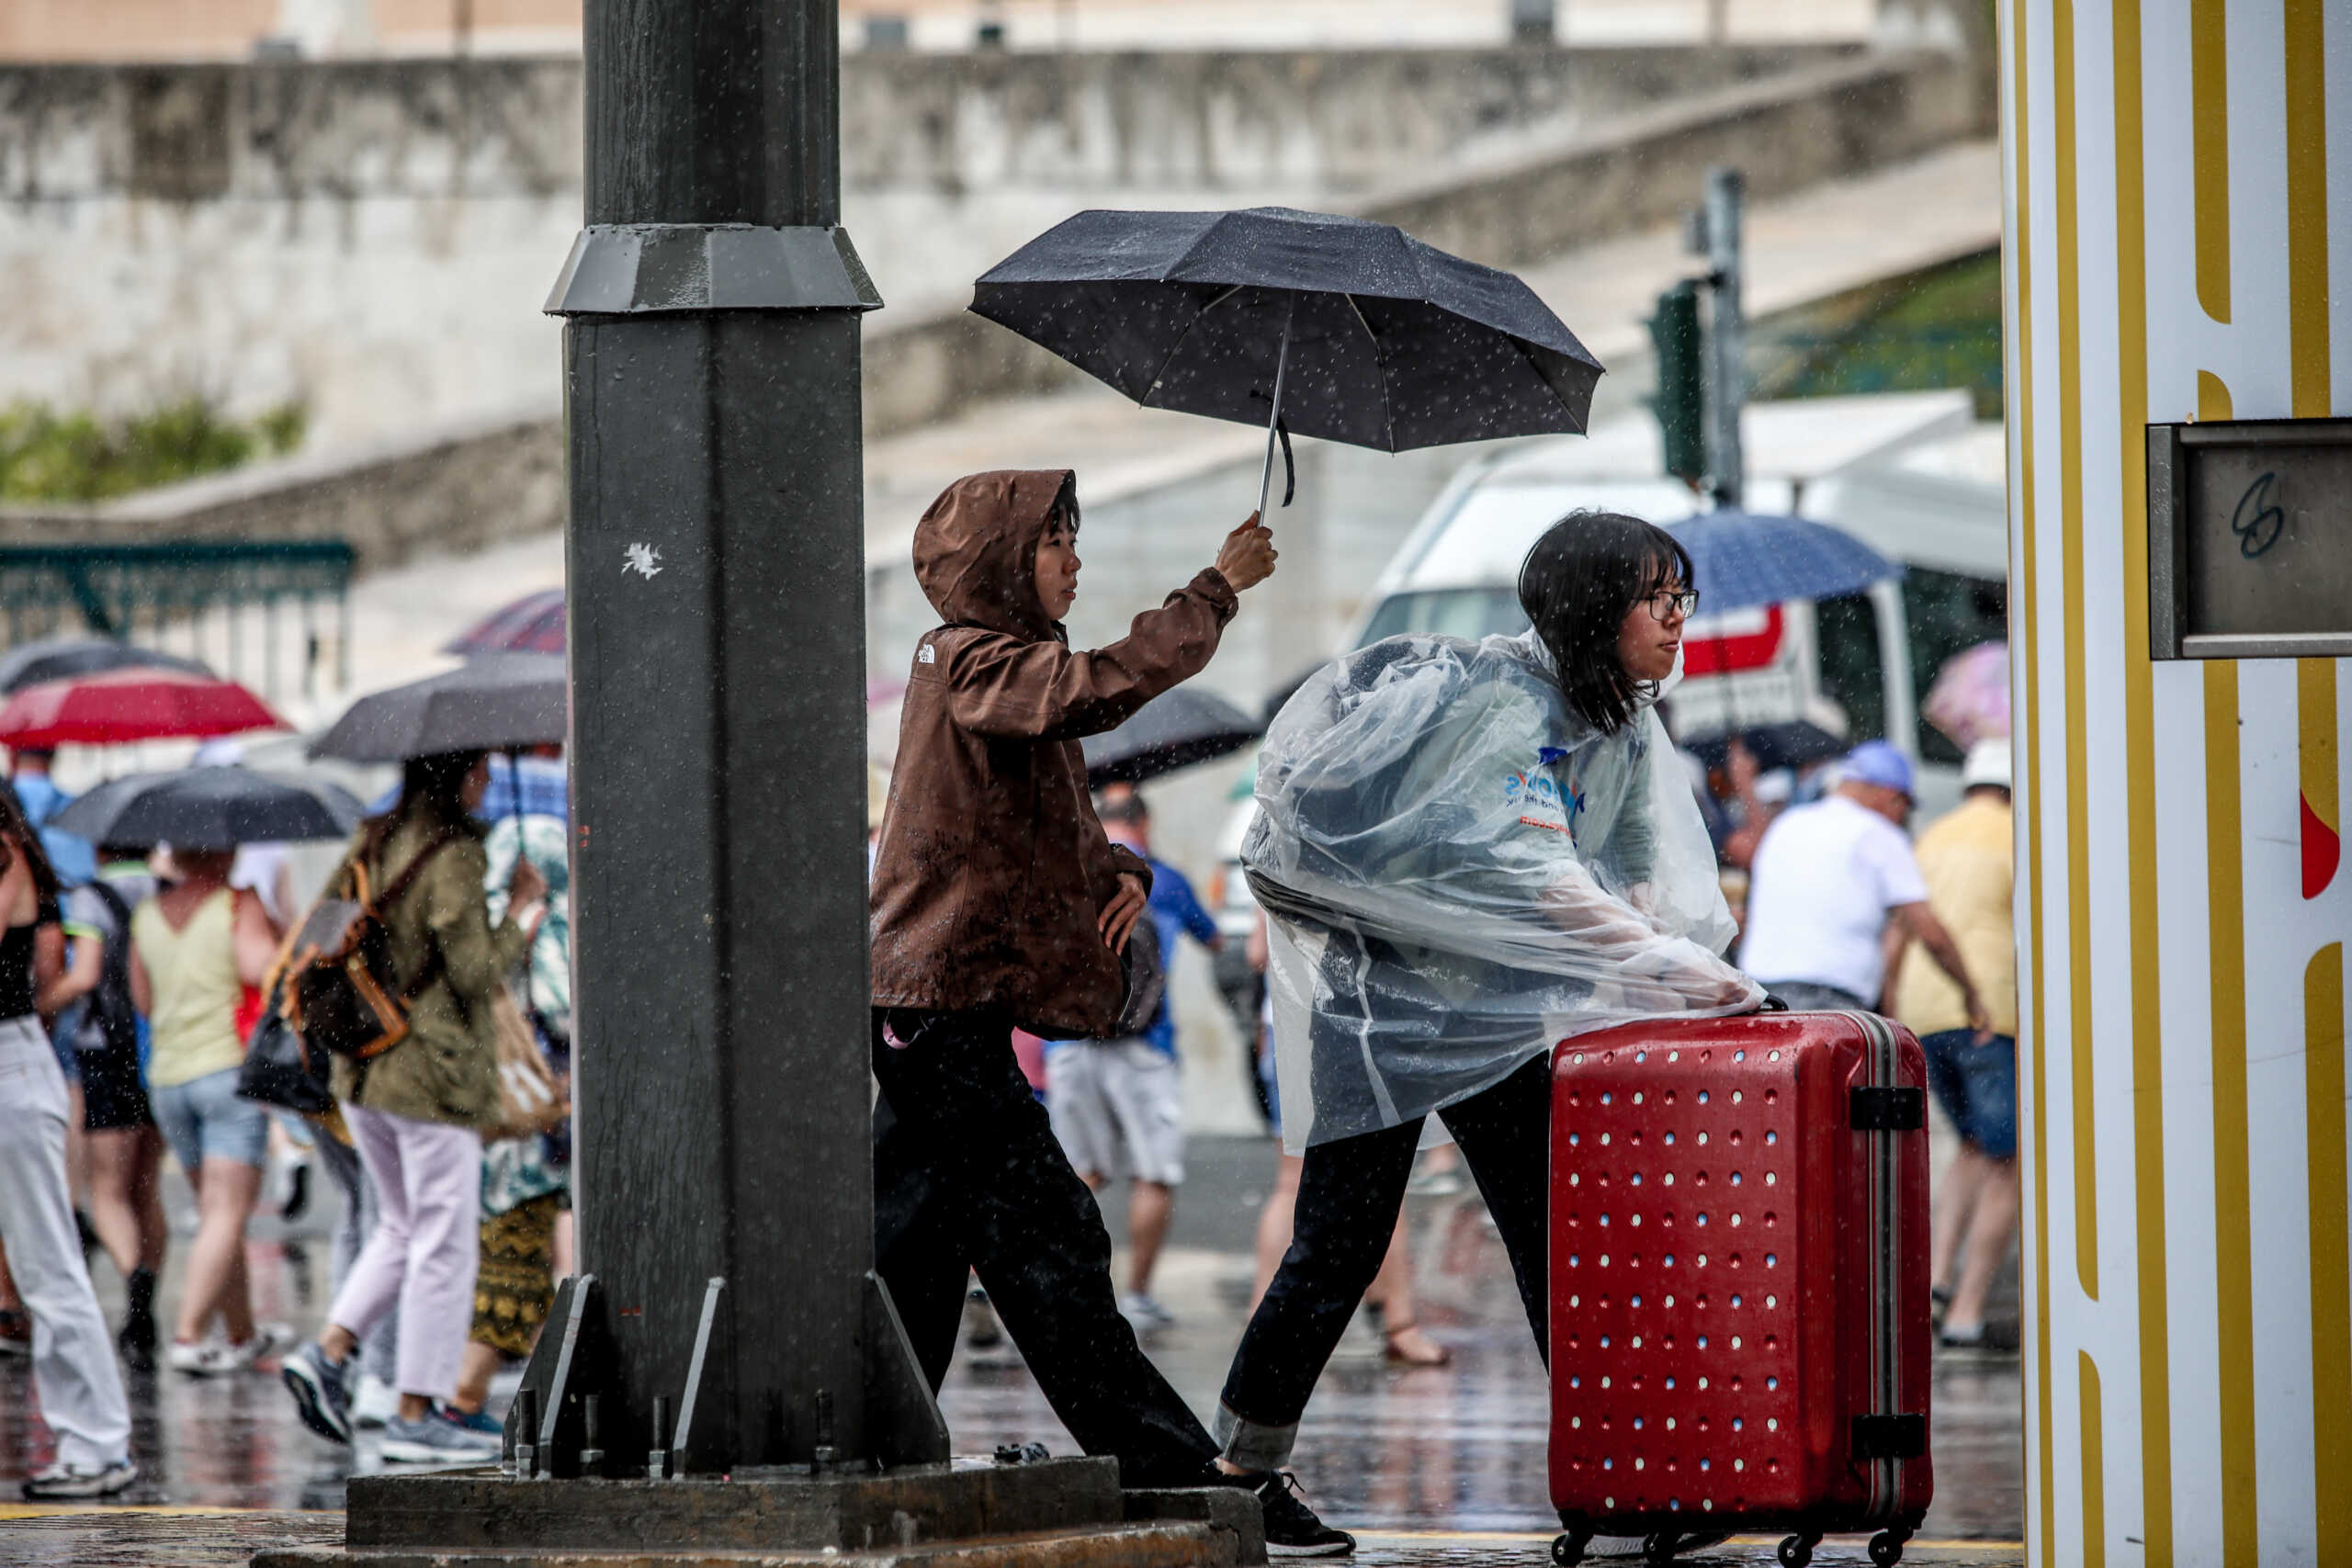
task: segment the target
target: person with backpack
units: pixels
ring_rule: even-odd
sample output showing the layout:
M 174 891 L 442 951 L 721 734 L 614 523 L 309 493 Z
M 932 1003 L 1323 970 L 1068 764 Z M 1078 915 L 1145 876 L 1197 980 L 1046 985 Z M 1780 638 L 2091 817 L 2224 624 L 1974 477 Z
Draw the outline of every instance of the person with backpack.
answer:
M 76 1053 L 85 1091 L 85 1122 L 94 1229 L 124 1281 L 128 1307 L 116 1340 L 130 1366 L 152 1370 L 158 1337 L 153 1310 L 154 1288 L 164 1260 L 169 1233 L 161 1197 L 160 1169 L 165 1145 L 152 1112 L 141 1057 L 141 1021 L 130 981 L 132 911 L 155 892 L 156 881 L 140 846 L 101 845 L 96 876 L 66 895 L 64 930 L 70 944 L 67 967 L 55 990 L 62 1007 L 57 1032 Z
M 282 1373 L 302 1421 L 323 1438 L 348 1445 L 355 1350 L 371 1327 L 397 1303 L 401 1323 L 395 1378 L 399 1409 L 385 1426 L 381 1452 L 386 1461 L 447 1463 L 495 1457 L 499 1438 L 474 1430 L 450 1404 L 473 1317 L 482 1129 L 502 1113 L 492 999 L 523 959 L 544 915 L 545 883 L 526 856 L 515 863 L 506 919 L 493 926 L 489 919 L 482 830 L 472 816 L 490 781 L 485 753 L 465 750 L 409 759 L 397 804 L 362 825 L 344 863 L 328 885 L 329 897 L 356 900 L 355 955 L 345 963 L 311 964 L 291 978 L 302 1029 L 333 1053 L 333 1089 L 379 1203 L 379 1220 L 329 1308 L 322 1333 L 286 1359 Z M 349 965 L 367 961 L 379 987 L 375 1029 L 354 1028 Z

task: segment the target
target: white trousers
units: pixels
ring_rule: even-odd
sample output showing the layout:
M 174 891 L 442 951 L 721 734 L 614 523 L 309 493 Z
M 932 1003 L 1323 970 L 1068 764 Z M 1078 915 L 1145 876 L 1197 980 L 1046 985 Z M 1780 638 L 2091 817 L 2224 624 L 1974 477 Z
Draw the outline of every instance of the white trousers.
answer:
M 447 1399 L 454 1393 L 464 1349 L 470 1337 L 480 1249 L 481 1140 L 474 1130 L 369 1110 L 345 1101 L 342 1110 L 379 1204 L 378 1222 L 335 1295 L 328 1318 L 365 1343 L 371 1330 L 397 1305 L 400 1319 L 394 1386 L 399 1393 Z
M 127 1458 L 130 1422 L 110 1335 L 90 1283 L 74 1222 L 65 1170 L 67 1092 L 55 1055 L 35 1020 L 22 1017 L 0 1021 L 0 1237 L 15 1283 L 33 1321 L 33 1382 L 44 1419 L 55 1440 L 57 1459 L 74 1467 L 93 1469 Z

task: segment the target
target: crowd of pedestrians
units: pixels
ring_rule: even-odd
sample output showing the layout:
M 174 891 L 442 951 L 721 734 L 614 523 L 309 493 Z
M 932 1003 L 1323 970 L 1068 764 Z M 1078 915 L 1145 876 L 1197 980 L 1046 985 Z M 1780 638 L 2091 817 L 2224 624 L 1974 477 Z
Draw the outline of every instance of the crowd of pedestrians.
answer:
M 1270 977 L 1258 1040 L 1265 1095 L 1285 1146 L 1261 1230 L 1250 1318 L 1206 1426 L 1144 1356 L 1137 1334 L 1172 1323 L 1153 1285 L 1185 1169 L 1183 1100 L 1166 971 L 1185 941 L 1215 951 L 1225 940 L 1182 873 L 1153 854 L 1149 807 L 1130 784 L 1091 793 L 1078 738 L 1109 729 L 1209 663 L 1243 593 L 1275 569 L 1272 536 L 1251 518 L 1201 571 L 1105 649 L 1071 649 L 1062 631 L 1080 577 L 1075 478 L 1046 472 L 977 474 L 948 488 L 916 529 L 915 570 L 943 621 L 914 650 L 895 770 L 870 804 L 876 1264 L 934 1387 L 954 1357 L 974 1278 L 1080 1446 L 1117 1459 L 1127 1485 L 1241 1487 L 1261 1499 L 1270 1543 L 1285 1555 L 1343 1554 L 1354 1542 L 1308 1508 L 1284 1469 L 1321 1371 L 1361 1304 L 1374 1307 L 1394 1363 L 1445 1363 L 1414 1311 L 1404 1200 L 1427 1126 L 1442 1125 L 1498 1229 L 1539 1353 L 1547 1348 L 1548 1047 L 1563 1029 L 1758 1007 L 1882 1009 L 1922 1035 L 1934 1090 L 1962 1142 L 1934 1198 L 1933 1270 L 1942 1342 L 1999 1347 L 1987 1300 L 2016 1225 L 2015 998 L 2007 742 L 1969 753 L 1962 806 L 1913 844 L 1914 765 L 1883 740 L 1855 746 L 1803 793 L 1743 776 L 1728 812 L 1692 789 L 1656 709 L 1696 603 L 1690 559 L 1670 533 L 1626 516 L 1573 513 L 1536 544 L 1519 584 L 1531 631 L 1475 645 L 1407 636 L 1347 657 L 1308 681 L 1267 736 L 1246 861 L 1264 908 L 1249 956 Z M 26 1484 L 34 1497 L 112 1495 L 136 1476 L 119 1364 L 203 1377 L 275 1367 L 305 1425 L 338 1444 L 374 1424 L 390 1461 L 480 1461 L 500 1446 L 487 1398 L 499 1366 L 529 1351 L 572 1252 L 563 1085 L 571 1054 L 567 805 L 559 748 L 517 760 L 469 750 L 411 757 L 309 905 L 282 852 L 106 842 L 88 853 L 43 826 L 64 801 L 38 753 L 20 753 L 0 815 L 0 1342 L 28 1349 L 56 1459 Z M 377 921 L 400 1027 L 366 1050 L 310 1054 L 321 1097 L 298 1116 L 247 1081 L 256 1043 L 292 1005 L 300 927 L 355 903 Z M 304 1147 L 342 1195 L 332 1301 L 314 1338 L 255 1318 L 246 1246 L 273 1136 Z M 167 1336 L 155 1300 L 170 1239 L 160 1197 L 165 1156 L 185 1174 L 198 1208 Z M 1431 932 L 1451 922 L 1512 933 L 1431 969 Z M 1125 1181 L 1130 1255 L 1119 1286 L 1097 1200 Z M 95 1248 L 123 1279 L 124 1321 L 109 1334 L 84 1259 Z M 1736 925 L 1716 875 L 1718 850 L 1747 870 L 1744 919 Z M 559 1096 L 552 1115 L 517 1105 L 518 1061 Z M 75 1211 L 76 1169 L 87 1170 L 87 1236 Z
M 299 1116 L 246 1081 L 248 1046 L 263 1014 L 285 1004 L 281 976 L 302 908 L 285 846 L 85 845 L 42 824 L 68 802 L 39 753 L 20 753 L 0 807 L 0 1352 L 28 1354 L 55 1458 L 24 1484 L 39 1499 L 115 1495 L 135 1480 L 122 1367 L 139 1374 L 230 1377 L 255 1370 L 283 1377 L 305 1422 L 344 1443 L 356 1425 L 382 1426 L 381 1456 L 391 1461 L 478 1461 L 497 1451 L 501 1429 L 482 1404 L 499 1365 L 529 1351 L 569 1252 L 568 1143 L 560 1109 L 517 1127 L 502 1088 L 497 1031 L 510 1021 L 539 1055 L 543 1081 L 560 1096 L 568 1073 L 570 976 L 563 773 L 558 747 L 498 767 L 478 751 L 411 759 L 398 788 L 361 827 L 322 891 L 349 894 L 358 866 L 387 930 L 408 1031 L 393 1048 L 362 1062 L 309 1053 L 325 1108 Z M 248 1235 L 275 1143 L 307 1153 L 341 1191 L 333 1302 L 320 1337 L 298 1348 L 290 1326 L 256 1318 L 248 1269 Z M 156 1292 L 172 1238 L 163 1199 L 167 1159 L 187 1178 L 197 1223 L 179 1257 L 176 1309 L 161 1324 Z M 88 1271 L 100 1254 L 123 1282 L 122 1322 L 109 1333 Z

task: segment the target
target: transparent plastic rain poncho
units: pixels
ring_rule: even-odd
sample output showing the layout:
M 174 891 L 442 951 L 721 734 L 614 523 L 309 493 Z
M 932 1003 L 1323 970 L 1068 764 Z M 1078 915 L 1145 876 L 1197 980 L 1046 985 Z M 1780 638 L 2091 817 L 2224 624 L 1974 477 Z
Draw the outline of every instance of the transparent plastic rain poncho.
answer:
M 1719 1016 L 1755 1009 L 1765 993 L 1719 955 L 1736 934 L 1689 778 L 1649 704 L 1616 736 L 1603 736 L 1574 712 L 1552 674 L 1549 651 L 1532 633 L 1472 642 L 1428 634 L 1394 637 L 1347 656 L 1312 676 L 1275 718 L 1260 751 L 1256 817 L 1241 852 L 1253 891 L 1270 916 L 1272 1006 L 1284 1142 L 1292 1150 L 1408 1122 L 1487 1089 L 1566 1036 L 1653 1016 Z

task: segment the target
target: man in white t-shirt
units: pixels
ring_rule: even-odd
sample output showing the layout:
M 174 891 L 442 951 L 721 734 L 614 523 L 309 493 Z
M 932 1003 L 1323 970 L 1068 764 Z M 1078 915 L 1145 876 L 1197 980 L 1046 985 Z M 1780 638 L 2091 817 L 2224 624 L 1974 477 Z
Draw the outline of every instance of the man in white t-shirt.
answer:
M 1740 964 L 1793 1009 L 1804 1010 L 1873 1009 L 1882 998 L 1890 923 L 1918 943 L 1961 988 L 1969 1022 L 1984 1036 L 1989 1021 L 1956 943 L 1929 908 L 1926 886 L 1905 829 L 1912 806 L 1913 775 L 1909 761 L 1888 742 L 1873 739 L 1856 748 L 1845 761 L 1838 784 L 1824 800 L 1781 814 L 1761 840 L 1753 861 Z

